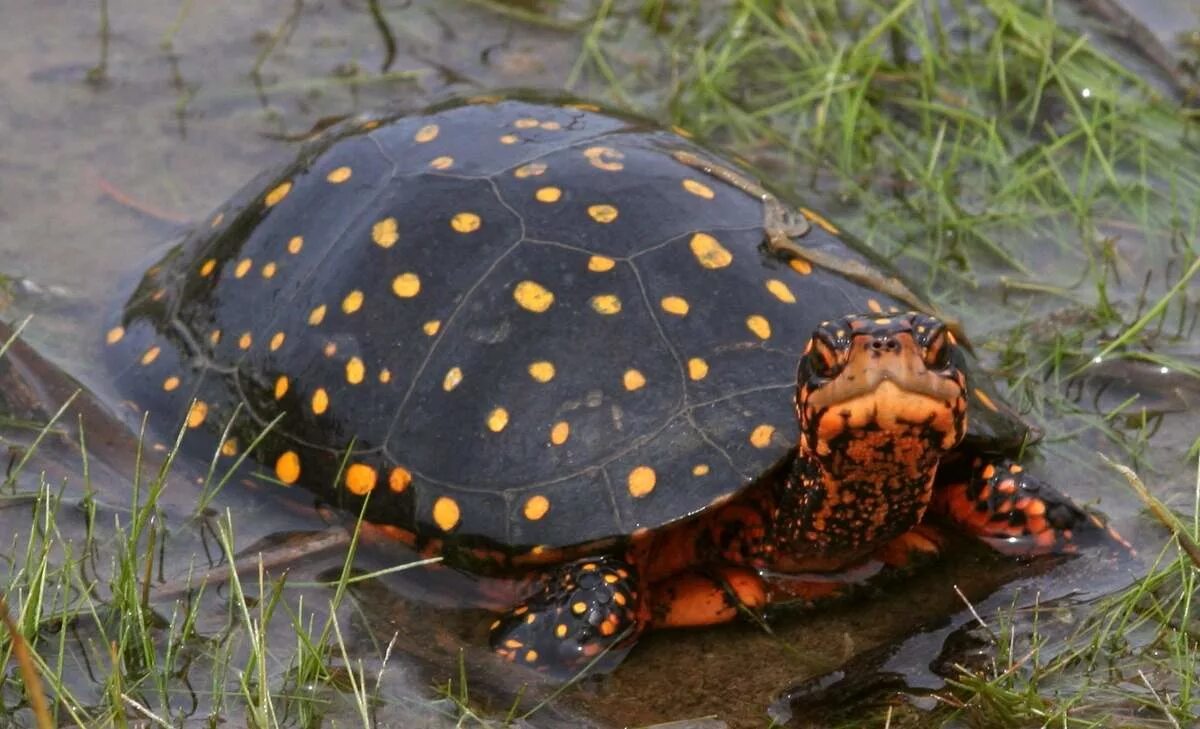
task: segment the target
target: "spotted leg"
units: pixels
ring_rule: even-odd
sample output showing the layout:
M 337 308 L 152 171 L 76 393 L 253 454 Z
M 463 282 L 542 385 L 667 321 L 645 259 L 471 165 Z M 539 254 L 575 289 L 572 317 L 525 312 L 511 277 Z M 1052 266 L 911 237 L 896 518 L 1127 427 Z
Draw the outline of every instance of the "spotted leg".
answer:
M 939 486 L 930 509 L 954 522 L 998 551 L 1014 555 L 1031 555 L 1072 553 L 1091 546 L 1107 546 L 1125 554 L 1132 554 L 1132 547 L 1099 515 L 1085 510 L 1074 503 L 1069 497 L 1024 471 L 1020 465 L 1008 458 L 976 458 L 966 469 L 963 463 L 951 469 L 951 477 Z
M 546 573 L 539 582 L 539 588 L 531 597 L 493 623 L 491 630 L 491 644 L 494 651 L 506 660 L 525 665 L 561 678 L 570 678 L 594 662 L 618 661 L 632 645 L 645 626 L 645 620 L 638 613 L 637 571 L 629 564 L 613 557 L 600 557 L 568 563 Z

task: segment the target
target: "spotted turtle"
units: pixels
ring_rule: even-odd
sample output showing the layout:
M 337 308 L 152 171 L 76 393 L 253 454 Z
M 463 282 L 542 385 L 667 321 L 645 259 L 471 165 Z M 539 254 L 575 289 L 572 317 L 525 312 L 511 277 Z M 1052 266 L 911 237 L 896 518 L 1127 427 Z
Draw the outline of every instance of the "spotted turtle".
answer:
M 584 105 L 477 98 L 417 114 L 350 118 L 306 144 L 294 162 L 249 184 L 150 268 L 104 335 L 120 391 L 162 432 L 190 429 L 189 442 L 233 460 L 253 443 L 261 477 L 285 487 L 302 484 L 337 506 L 359 510 L 409 544 L 468 571 L 528 575 L 529 595 L 492 625 L 492 647 L 509 660 L 551 671 L 574 671 L 651 628 L 713 624 L 779 600 L 818 594 L 837 582 L 793 577 L 838 572 L 872 559 L 896 565 L 912 552 L 936 552 L 938 538 L 924 523 L 936 516 L 1006 552 L 1026 555 L 1077 550 L 1084 535 L 1114 535 L 1104 523 L 1008 459 L 1029 432 L 997 395 L 951 327 L 928 313 L 901 280 L 817 213 L 785 206 L 738 165 L 691 142 L 688 134 Z

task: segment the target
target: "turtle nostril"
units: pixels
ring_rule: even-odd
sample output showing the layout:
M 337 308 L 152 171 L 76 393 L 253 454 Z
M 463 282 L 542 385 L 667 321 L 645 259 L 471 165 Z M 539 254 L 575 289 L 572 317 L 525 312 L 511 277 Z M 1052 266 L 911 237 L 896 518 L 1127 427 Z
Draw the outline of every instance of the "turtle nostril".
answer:
M 885 336 L 873 339 L 869 345 L 872 350 L 876 352 L 898 352 L 900 348 L 899 342 L 894 338 Z

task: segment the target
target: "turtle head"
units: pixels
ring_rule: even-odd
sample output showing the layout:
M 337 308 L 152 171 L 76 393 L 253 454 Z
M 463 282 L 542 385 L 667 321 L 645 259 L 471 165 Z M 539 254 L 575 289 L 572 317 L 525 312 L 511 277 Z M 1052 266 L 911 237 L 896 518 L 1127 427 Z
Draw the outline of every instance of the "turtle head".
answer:
M 937 317 L 916 313 L 891 315 L 877 314 L 854 315 L 823 323 L 815 331 L 798 368 L 796 407 L 800 425 L 800 449 L 834 470 L 861 467 L 883 473 L 894 471 L 889 465 L 908 471 L 932 471 L 944 453 L 960 444 L 967 427 L 967 399 L 965 377 L 959 366 L 963 359 L 952 333 Z

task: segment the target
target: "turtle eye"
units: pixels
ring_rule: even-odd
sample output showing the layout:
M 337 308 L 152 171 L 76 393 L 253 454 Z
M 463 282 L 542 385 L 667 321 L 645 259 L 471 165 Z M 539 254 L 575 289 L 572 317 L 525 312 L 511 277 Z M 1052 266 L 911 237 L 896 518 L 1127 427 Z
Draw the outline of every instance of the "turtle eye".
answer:
M 839 369 L 838 357 L 833 345 L 819 336 L 814 336 L 810 341 L 807 351 L 807 359 L 814 374 L 821 377 L 833 377 Z
M 924 361 L 928 368 L 934 370 L 943 370 L 949 366 L 952 344 L 947 331 L 940 326 L 936 331 L 932 333 L 925 348 Z

